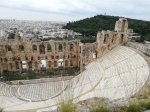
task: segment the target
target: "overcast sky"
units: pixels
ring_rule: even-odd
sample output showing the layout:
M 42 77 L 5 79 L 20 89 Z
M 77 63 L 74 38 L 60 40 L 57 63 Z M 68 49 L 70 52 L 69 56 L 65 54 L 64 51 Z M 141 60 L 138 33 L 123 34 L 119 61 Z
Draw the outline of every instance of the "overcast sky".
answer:
M 13 19 L 30 20 L 34 20 L 53 21 L 74 21 L 79 20 L 84 18 L 106 13 L 108 15 L 120 16 L 133 18 L 138 19 L 146 20 L 150 21 L 150 0 L 0 0 L 0 19 Z

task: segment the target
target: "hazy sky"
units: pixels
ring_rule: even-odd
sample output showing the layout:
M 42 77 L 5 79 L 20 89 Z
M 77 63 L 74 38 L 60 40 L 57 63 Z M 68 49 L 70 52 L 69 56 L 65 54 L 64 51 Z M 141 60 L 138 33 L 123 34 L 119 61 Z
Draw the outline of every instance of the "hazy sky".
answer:
M 102 14 L 106 13 L 108 15 L 121 16 L 133 18 L 137 19 L 150 20 L 150 0 L 0 0 L 0 19 L 13 19 L 30 20 L 34 20 L 53 21 L 73 21 L 93 16 L 98 14 Z

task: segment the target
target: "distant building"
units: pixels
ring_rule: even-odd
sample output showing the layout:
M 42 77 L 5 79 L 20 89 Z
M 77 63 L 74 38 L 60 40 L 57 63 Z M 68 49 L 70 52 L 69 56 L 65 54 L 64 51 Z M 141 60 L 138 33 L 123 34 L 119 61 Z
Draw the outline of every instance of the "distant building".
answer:
M 128 29 L 128 31 L 129 37 L 127 38 L 131 39 L 136 38 L 140 38 L 141 37 L 139 33 L 134 33 L 133 29 Z

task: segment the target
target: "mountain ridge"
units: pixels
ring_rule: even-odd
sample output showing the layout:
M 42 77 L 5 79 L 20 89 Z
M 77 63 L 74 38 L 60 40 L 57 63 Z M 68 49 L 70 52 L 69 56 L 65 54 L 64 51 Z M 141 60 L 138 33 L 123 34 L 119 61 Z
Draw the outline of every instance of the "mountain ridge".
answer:
M 96 15 L 96 16 L 88 18 L 87 18 L 77 21 L 70 22 L 66 24 L 67 25 L 63 27 L 63 28 L 71 30 L 75 30 L 73 31 L 78 32 L 82 34 L 87 37 L 92 36 L 90 37 L 95 36 L 96 36 L 98 31 L 107 30 L 114 30 L 115 24 L 116 21 L 120 19 L 118 18 L 125 18 L 123 17 L 116 16 L 102 15 Z M 128 20 L 129 28 L 133 29 L 134 31 L 135 32 L 140 34 L 141 36 L 141 38 L 137 40 L 140 42 L 144 42 L 142 41 L 146 40 L 150 41 L 150 21 L 142 20 L 127 18 L 126 19 Z

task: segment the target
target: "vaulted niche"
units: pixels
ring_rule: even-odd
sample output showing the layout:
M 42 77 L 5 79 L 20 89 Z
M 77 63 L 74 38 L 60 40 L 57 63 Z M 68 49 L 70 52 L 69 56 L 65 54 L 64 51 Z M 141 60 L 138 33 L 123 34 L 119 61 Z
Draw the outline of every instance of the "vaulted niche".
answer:
M 24 51 L 24 46 L 23 45 L 19 45 L 19 47 L 20 51 Z
M 40 63 L 41 71 L 46 71 L 46 60 L 41 60 L 41 65 Z
M 49 44 L 47 44 L 47 51 L 51 51 L 51 45 Z
M 39 46 L 40 55 L 41 54 L 45 54 L 45 46 L 43 44 Z
M 63 68 L 65 64 L 64 65 L 64 60 L 63 59 L 59 59 L 58 61 L 58 65 L 59 69 L 63 69 Z

